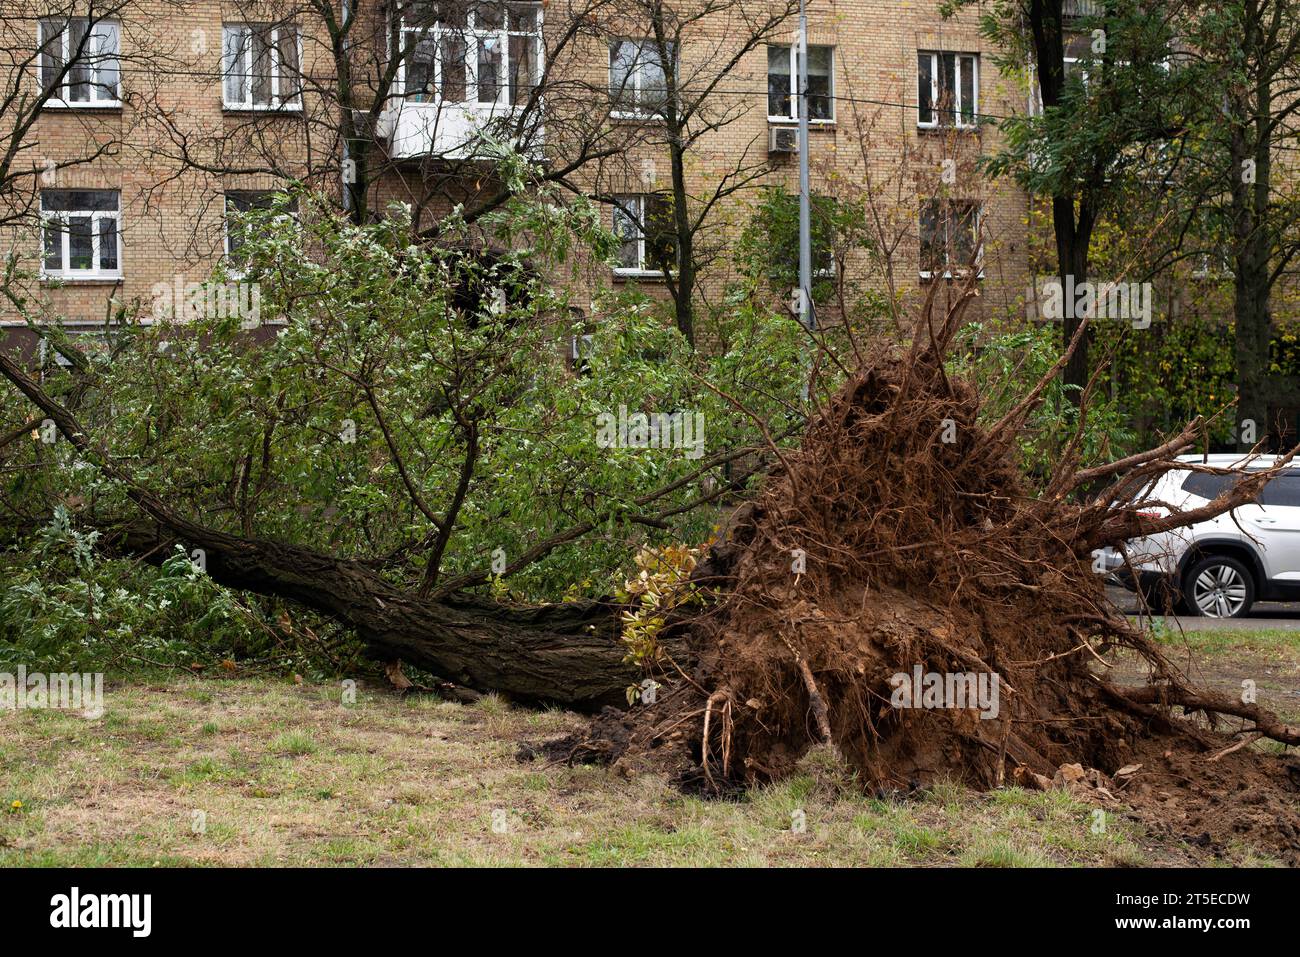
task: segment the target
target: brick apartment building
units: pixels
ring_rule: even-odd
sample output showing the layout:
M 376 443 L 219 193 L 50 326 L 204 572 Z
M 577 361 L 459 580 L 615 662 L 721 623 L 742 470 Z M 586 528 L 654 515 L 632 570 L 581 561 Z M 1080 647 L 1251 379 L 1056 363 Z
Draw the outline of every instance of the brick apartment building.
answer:
M 477 132 L 499 121 L 523 149 L 555 172 L 586 156 L 562 177 L 566 186 L 601 200 L 605 222 L 625 239 L 616 264 L 587 263 L 583 282 L 664 287 L 660 265 L 673 246 L 658 230 L 673 171 L 657 109 L 666 83 L 657 42 L 636 4 L 379 2 L 375 0 L 13 0 L 0 15 L 4 41 L 31 95 L 53 86 L 18 159 L 34 171 L 0 217 L 4 249 L 41 278 L 34 285 L 45 310 L 74 324 L 101 325 L 116 304 L 140 303 L 146 314 L 155 285 L 203 279 L 223 256 L 237 255 L 239 240 L 227 213 L 261 203 L 295 179 L 375 212 L 394 199 L 411 204 L 421 223 L 433 222 L 454 203 L 492 202 L 493 176 L 476 150 Z M 1028 283 L 1025 195 L 1009 184 L 989 185 L 972 172 L 974 159 L 997 146 L 998 131 L 979 118 L 1025 111 L 1031 99 L 1024 80 L 1000 75 L 972 9 L 945 20 L 936 1 L 811 0 L 809 69 L 813 192 L 872 189 L 898 229 L 894 268 L 899 296 L 915 295 L 963 267 L 980 235 L 983 308 L 1014 310 Z M 771 3 L 772 25 L 760 24 L 765 4 L 711 1 L 717 6 L 674 34 L 675 72 L 684 96 L 699 95 L 702 135 L 692 144 L 683 173 L 693 198 L 701 202 L 740 169 L 748 186 L 718 202 L 709 242 L 720 252 L 701 282 L 702 296 L 726 279 L 726 249 L 746 222 L 757 185 L 797 186 L 797 159 L 787 137 L 794 126 L 791 8 Z M 331 34 L 349 13 L 357 19 L 345 39 Z M 338 66 L 345 61 L 353 87 L 341 94 Z M 0 305 L 0 322 L 15 323 L 13 309 Z M 392 49 L 409 50 L 396 64 Z

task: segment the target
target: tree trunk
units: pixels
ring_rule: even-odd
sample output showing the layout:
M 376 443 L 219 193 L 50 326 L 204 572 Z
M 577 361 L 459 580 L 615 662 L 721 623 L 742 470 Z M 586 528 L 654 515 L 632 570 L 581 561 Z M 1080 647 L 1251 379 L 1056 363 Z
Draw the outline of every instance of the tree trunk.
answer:
M 1056 245 L 1058 274 L 1063 290 L 1069 287 L 1069 276 L 1077 285 L 1087 280 L 1089 246 L 1097 212 L 1086 200 L 1080 203 L 1076 218 L 1075 193 L 1071 191 L 1052 196 L 1053 228 Z M 1030 26 L 1042 100 L 1045 107 L 1059 106 L 1065 80 L 1064 64 L 1065 42 L 1062 0 L 1030 0 Z M 1091 330 L 1086 331 L 1068 362 L 1062 376 L 1064 385 L 1077 387 L 1067 393 L 1071 402 L 1078 405 L 1089 378 L 1088 347 Z M 1063 318 L 1062 350 L 1068 350 L 1083 317 L 1074 316 L 1072 307 Z
M 677 327 L 690 346 L 695 347 L 695 334 L 693 316 L 693 300 L 695 280 L 695 272 L 693 243 L 694 235 L 690 224 L 683 151 L 675 140 L 672 147 L 671 165 L 672 169 L 674 230 L 677 249 L 677 274 L 673 284 L 674 301 Z
M 623 661 L 627 650 L 617 636 L 618 606 L 592 601 L 517 607 L 462 593 L 438 600 L 420 598 L 415 588 L 398 588 L 367 563 L 338 558 L 300 546 L 229 534 L 189 519 L 139 483 L 97 442 L 92 440 L 80 421 L 1 350 L 0 372 L 49 417 L 83 458 L 122 484 L 126 496 L 156 524 L 157 531 L 129 531 L 118 536 L 118 545 L 156 559 L 170 554 L 178 541 L 218 584 L 293 600 L 351 625 L 367 644 L 368 654 L 381 660 L 400 659 L 475 690 L 500 692 L 521 700 L 592 710 L 626 701 L 626 689 L 641 677 L 638 671 Z
M 1267 434 L 1271 425 L 1268 421 L 1267 366 L 1271 324 L 1267 291 L 1267 254 L 1256 249 L 1259 243 L 1251 241 L 1248 249 L 1238 256 L 1236 289 L 1234 296 L 1234 349 L 1238 392 L 1236 445 L 1239 451 L 1248 451 Z
M 1076 219 L 1074 197 L 1053 197 L 1053 218 L 1058 257 L 1058 272 L 1063 291 L 1074 288 L 1088 280 L 1088 256 L 1093 217 L 1087 206 L 1082 204 Z M 1061 379 L 1065 385 L 1078 387 L 1068 392 L 1069 401 L 1078 406 L 1083 388 L 1087 383 L 1089 376 L 1088 347 L 1091 330 L 1085 330 L 1084 335 L 1067 363 Z M 1074 314 L 1073 303 L 1070 303 L 1063 320 L 1061 347 L 1063 351 L 1069 349 L 1083 317 Z
M 193 559 L 200 559 L 211 579 L 225 586 L 291 600 L 352 626 L 365 643 L 367 656 L 383 662 L 400 660 L 477 691 L 502 693 L 520 701 L 557 704 L 581 710 L 596 710 L 606 705 L 626 705 L 626 689 L 640 680 L 640 672 L 623 662 L 627 649 L 618 638 L 618 605 L 593 601 L 521 606 L 461 593 L 437 601 L 418 598 L 416 590 L 397 587 L 365 565 L 299 547 L 190 529 L 185 529 L 185 547 Z M 133 535 L 119 543 L 132 553 L 171 555 L 176 539 L 167 534 Z
M 1236 443 L 1239 451 L 1248 451 L 1269 431 L 1267 383 L 1269 348 L 1271 334 L 1269 256 L 1270 233 L 1266 224 L 1271 176 L 1270 158 L 1267 149 L 1252 147 L 1243 125 L 1234 128 L 1231 135 L 1232 221 L 1235 250 L 1234 301 L 1234 350 L 1238 391 Z M 1247 176 L 1244 172 L 1251 164 L 1254 176 Z

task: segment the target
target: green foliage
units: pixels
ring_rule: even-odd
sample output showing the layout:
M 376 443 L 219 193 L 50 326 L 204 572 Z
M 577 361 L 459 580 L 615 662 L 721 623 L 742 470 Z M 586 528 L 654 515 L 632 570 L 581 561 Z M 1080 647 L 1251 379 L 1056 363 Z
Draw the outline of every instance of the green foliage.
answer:
M 155 569 L 124 560 L 104 559 L 97 551 L 98 532 L 79 530 L 67 508 L 58 506 L 50 523 L 40 529 L 24 549 L 0 553 L 0 667 L 11 671 L 20 663 L 33 670 L 68 670 L 93 671 L 158 665 L 169 666 L 213 665 L 226 658 L 255 656 L 269 652 L 262 619 L 199 571 L 186 555 L 178 551 Z
M 751 279 L 765 281 L 780 296 L 799 285 L 799 197 L 779 185 L 762 187 L 750 218 L 737 242 L 736 255 L 742 273 Z M 834 292 L 836 262 L 842 262 L 847 251 L 865 244 L 865 224 L 862 210 L 853 204 L 838 202 L 834 197 L 815 195 L 811 198 L 810 232 L 812 241 L 814 278 L 812 293 L 815 302 L 829 301 Z
M 1270 358 L 1268 372 L 1272 374 L 1285 376 L 1300 377 L 1300 323 L 1287 323 L 1277 328 L 1270 344 Z
M 1059 358 L 1059 328 L 1051 324 L 1024 328 L 994 329 L 980 323 L 971 323 L 962 331 L 950 364 L 955 373 L 969 377 L 976 384 L 982 400 L 981 420 L 990 423 L 998 420 L 1026 395 Z M 1020 439 L 1023 467 L 1032 477 L 1048 477 L 1077 429 L 1078 412 L 1059 376 L 1049 385 L 1038 409 L 1032 414 Z M 1112 460 L 1133 449 L 1137 437 L 1119 400 L 1104 396 L 1095 396 L 1088 411 L 1080 453 L 1084 466 Z
M 1103 26 L 1101 21 L 1080 21 L 1079 31 L 1092 41 L 1069 49 L 1079 59 L 1068 70 L 1059 102 L 1033 115 L 1024 114 L 1004 119 L 999 124 L 1006 147 L 983 160 L 984 167 L 992 176 L 1012 175 L 1027 191 L 1040 196 L 1083 196 L 1104 207 L 1130 182 L 1165 173 L 1162 152 L 1148 148 L 1180 125 L 1182 115 L 1196 89 L 1197 73 L 1165 67 L 1174 51 L 1175 33 L 1164 9 L 1126 1 L 1107 5 L 1103 37 L 1090 31 Z M 1012 0 L 999 0 L 981 16 L 981 31 L 1004 52 L 993 59 L 1011 75 L 1029 78 L 1024 66 L 1032 58 L 1022 5 Z
M 1231 441 L 1234 416 L 1218 414 L 1235 399 L 1232 325 L 1209 320 L 1186 318 L 1177 321 L 1155 322 L 1149 330 L 1137 331 L 1104 323 L 1094 331 L 1099 353 L 1114 351 L 1112 370 L 1116 393 L 1125 412 L 1140 430 L 1144 443 L 1180 430 L 1198 415 L 1211 419 L 1209 437 L 1212 442 Z
M 1188 317 L 1156 324 L 1141 334 L 1102 325 L 1098 331 L 1098 340 L 1105 349 L 1115 348 L 1114 373 L 1117 394 L 1126 413 L 1140 428 L 1144 444 L 1178 430 L 1198 415 L 1211 420 L 1208 435 L 1211 443 L 1234 444 L 1234 415 L 1222 411 L 1235 402 L 1234 324 Z M 1279 323 L 1270 344 L 1270 373 L 1288 376 L 1300 376 L 1300 323 Z
M 713 324 L 717 347 L 693 353 L 664 315 L 664 304 L 627 288 L 601 294 L 583 316 L 569 304 L 561 271 L 577 267 L 579 248 L 601 259 L 613 246 L 590 205 L 544 192 L 515 200 L 469 227 L 455 213 L 441 221 L 439 238 L 415 240 L 408 212 L 395 206 L 386 220 L 358 227 L 340 218 L 312 194 L 298 193 L 296 220 L 277 209 L 249 211 L 244 282 L 258 284 L 262 327 L 250 330 L 239 315 L 157 316 L 147 325 L 130 316 L 111 333 L 112 358 L 93 359 L 87 374 L 46 367 L 43 382 L 58 395 L 81 386 L 77 415 L 137 482 L 197 521 L 222 530 L 372 562 L 394 582 L 415 588 L 439 554 L 438 583 L 488 573 L 498 548 L 508 564 L 567 528 L 592 526 L 522 571 L 488 576 L 481 588 L 504 599 L 545 600 L 610 593 L 641 546 L 706 539 L 717 512 L 691 507 L 734 477 L 729 465 L 700 469 L 710 457 L 734 448 L 763 447 L 762 429 L 728 397 L 737 397 L 778 435 L 799 424 L 799 387 L 806 372 L 801 329 L 789 316 L 753 300 L 739 301 Z M 160 572 L 103 558 L 79 567 L 68 544 L 57 563 L 31 561 L 32 542 L 18 539 L 7 562 L 23 574 L 4 577 L 5 639 L 14 655 L 77 659 L 129 654 L 170 664 L 205 651 L 242 660 L 262 655 L 260 616 L 178 559 Z M 119 483 L 81 458 L 63 438 L 53 445 L 23 441 L 5 450 L 0 470 L 0 505 L 36 515 L 55 501 L 69 502 L 67 529 L 124 524 L 140 514 Z M 597 441 L 598 417 L 641 412 L 702 414 L 705 423 L 703 459 L 677 448 L 603 448 Z M 6 384 L 0 423 L 6 428 L 32 413 Z M 582 375 L 569 369 L 567 342 L 576 335 L 590 335 Z M 446 515 L 453 516 L 445 551 L 435 548 Z M 664 512 L 663 521 L 634 522 L 631 517 Z
M 1235 401 L 1232 324 L 1186 317 L 1177 321 L 1156 322 L 1147 330 L 1133 330 L 1128 324 L 1100 322 L 1093 326 L 1095 366 L 1109 361 L 1109 371 L 1089 410 L 1083 445 L 1083 464 L 1097 464 L 1159 443 L 1200 415 L 1209 423 L 1207 436 L 1210 444 L 1230 444 L 1233 440 L 1233 415 L 1221 413 Z M 974 377 L 983 399 L 982 417 L 991 422 L 1002 416 L 1060 356 L 1059 327 L 1051 325 L 1005 328 L 973 323 L 964 330 L 952 363 L 954 371 Z M 1077 416 L 1059 380 L 1049 387 L 1042 407 L 1031 418 L 1022 440 L 1023 464 L 1031 474 L 1045 475 L 1074 431 Z M 1273 373 L 1300 376 L 1300 326 L 1283 323 L 1272 340 Z

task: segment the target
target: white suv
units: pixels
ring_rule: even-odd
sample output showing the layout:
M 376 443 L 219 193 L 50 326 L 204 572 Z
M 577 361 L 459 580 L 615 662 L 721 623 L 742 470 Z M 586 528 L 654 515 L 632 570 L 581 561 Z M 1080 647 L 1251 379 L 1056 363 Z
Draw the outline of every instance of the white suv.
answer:
M 1218 517 L 1191 526 L 1129 541 L 1126 545 L 1131 567 L 1120 570 L 1116 576 L 1125 587 L 1153 598 L 1158 611 L 1163 599 L 1171 599 L 1178 611 L 1206 617 L 1245 617 L 1256 600 L 1300 600 L 1300 467 L 1290 467 L 1266 484 L 1255 503 L 1244 505 Z M 1134 504 L 1151 503 L 1150 514 L 1163 516 L 1169 513 L 1159 502 L 1184 510 L 1204 505 L 1236 481 L 1238 477 L 1175 469 L 1138 494 Z M 1278 459 L 1274 456 L 1260 456 L 1250 459 L 1235 453 L 1183 456 L 1178 460 L 1234 470 L 1242 474 L 1270 467 Z M 1107 550 L 1107 563 L 1110 568 L 1122 563 L 1118 555 Z

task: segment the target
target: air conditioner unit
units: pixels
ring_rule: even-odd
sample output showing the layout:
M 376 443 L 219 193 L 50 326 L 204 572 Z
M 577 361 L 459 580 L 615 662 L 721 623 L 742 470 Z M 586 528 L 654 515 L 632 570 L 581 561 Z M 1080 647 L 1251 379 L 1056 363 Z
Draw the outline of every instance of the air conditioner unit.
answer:
M 769 130 L 769 153 L 797 153 L 799 146 L 799 136 L 797 128 L 789 127 L 776 127 Z

